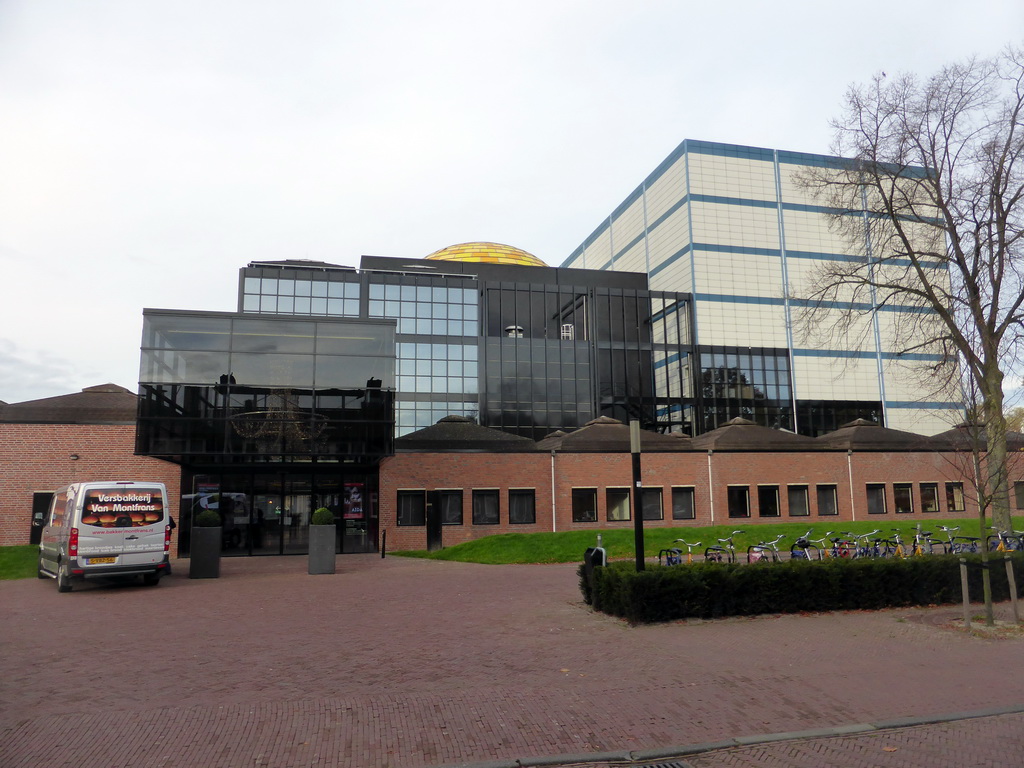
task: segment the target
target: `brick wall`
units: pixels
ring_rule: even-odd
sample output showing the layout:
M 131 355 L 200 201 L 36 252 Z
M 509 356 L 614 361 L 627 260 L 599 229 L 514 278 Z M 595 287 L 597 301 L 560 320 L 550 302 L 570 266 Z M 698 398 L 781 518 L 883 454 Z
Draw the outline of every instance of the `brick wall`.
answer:
M 768 522 L 836 522 L 838 531 L 842 522 L 875 520 L 883 531 L 898 522 L 977 517 L 977 503 L 973 496 L 969 457 L 933 452 L 865 452 L 827 451 L 780 453 L 738 452 L 701 452 L 643 453 L 640 468 L 643 488 L 662 488 L 663 519 L 645 521 L 645 527 L 727 525 L 747 525 Z M 387 458 L 381 467 L 380 526 L 388 531 L 388 549 L 425 549 L 426 527 L 396 525 L 397 490 L 463 489 L 463 526 L 442 526 L 444 546 L 500 533 L 633 528 L 633 520 L 611 521 L 607 520 L 607 488 L 632 488 L 632 457 L 626 453 L 489 454 L 409 453 Z M 497 488 L 500 492 L 500 523 L 496 525 L 472 525 L 472 488 Z M 535 488 L 537 513 L 534 525 L 510 525 L 508 521 L 508 492 L 509 488 Z M 597 522 L 572 522 L 572 488 L 594 488 L 597 493 Z M 695 517 L 691 520 L 672 520 L 672 487 L 693 487 Z M 748 518 L 729 517 L 728 488 L 737 485 L 749 488 Z M 866 485 L 881 482 L 886 488 L 887 514 L 868 515 Z M 896 515 L 893 503 L 893 483 L 911 483 L 914 512 Z M 758 501 L 758 486 L 777 487 L 778 516 L 765 517 Z M 808 516 L 793 515 L 789 504 L 789 486 L 807 486 Z M 818 514 L 817 486 L 835 486 L 836 516 Z M 945 493 L 946 482 L 962 482 L 966 506 L 964 511 L 948 509 Z M 921 483 L 936 483 L 939 496 L 939 512 L 922 512 Z M 1024 477 L 1024 465 L 1011 464 L 1011 483 Z M 552 510 L 552 480 L 555 488 L 555 504 Z
M 33 494 L 53 491 L 71 482 L 95 480 L 146 480 L 166 483 L 168 492 L 168 504 L 172 515 L 177 519 L 180 471 L 178 466 L 161 460 L 134 455 L 135 425 L 0 424 L 0 545 L 29 544 Z M 80 456 L 76 461 L 69 457 L 73 454 Z

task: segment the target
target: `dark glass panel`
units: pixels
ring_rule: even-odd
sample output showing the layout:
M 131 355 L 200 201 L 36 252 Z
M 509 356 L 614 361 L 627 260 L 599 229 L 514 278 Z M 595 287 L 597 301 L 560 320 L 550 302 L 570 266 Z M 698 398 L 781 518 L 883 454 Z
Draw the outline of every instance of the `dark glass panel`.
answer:
M 144 318 L 143 347 L 164 349 L 217 350 L 228 350 L 230 343 L 230 318 L 168 315 L 146 315 Z
M 231 373 L 238 384 L 248 386 L 274 386 L 312 388 L 314 377 L 314 355 L 287 355 L 283 354 L 233 353 L 231 357 Z
M 370 379 L 379 381 L 384 388 L 394 387 L 394 360 L 386 357 L 346 356 L 317 356 L 315 378 L 317 388 L 332 387 L 330 388 L 365 387 Z
M 315 323 L 309 322 L 301 322 L 281 320 L 243 319 L 235 318 L 233 326 L 232 350 L 236 352 L 269 353 L 291 352 L 312 354 L 314 350 Z
M 220 376 L 228 371 L 228 352 L 205 352 L 189 350 L 143 350 L 141 358 L 140 381 L 146 383 L 179 383 L 214 384 L 219 380 Z

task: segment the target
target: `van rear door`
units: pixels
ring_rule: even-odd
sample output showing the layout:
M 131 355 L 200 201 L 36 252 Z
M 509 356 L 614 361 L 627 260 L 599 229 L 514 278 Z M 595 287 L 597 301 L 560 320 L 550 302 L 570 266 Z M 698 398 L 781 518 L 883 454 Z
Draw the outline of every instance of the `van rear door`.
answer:
M 79 563 L 83 566 L 138 565 L 158 563 L 164 559 L 165 529 L 167 525 L 164 487 L 157 485 L 144 485 L 132 483 L 112 483 L 108 484 L 90 484 L 83 489 L 78 552 Z

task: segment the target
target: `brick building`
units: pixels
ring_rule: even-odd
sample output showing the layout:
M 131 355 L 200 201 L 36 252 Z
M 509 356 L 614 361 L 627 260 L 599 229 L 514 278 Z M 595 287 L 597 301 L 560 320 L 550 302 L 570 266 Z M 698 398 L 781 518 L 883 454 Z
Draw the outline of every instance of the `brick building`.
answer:
M 677 527 L 782 522 L 875 520 L 882 530 L 895 521 L 976 517 L 969 437 L 962 427 L 930 438 L 858 420 L 814 439 L 736 419 L 698 438 L 642 431 L 642 513 L 647 527 Z M 381 460 L 374 498 L 366 499 L 389 550 L 434 549 L 500 533 L 632 528 L 632 469 L 628 426 L 603 416 L 574 431 L 556 431 L 539 441 L 482 426 L 465 416 L 448 416 L 434 425 L 395 439 L 394 454 Z M 109 383 L 74 394 L 0 407 L 0 545 L 30 543 L 33 510 L 43 509 L 54 489 L 77 480 L 147 479 L 167 484 L 172 513 L 179 521 L 182 466 L 135 454 L 137 395 Z M 1011 506 L 1024 515 L 1024 435 L 1011 435 Z M 301 536 L 282 527 L 284 541 L 297 545 Z M 245 554 L 237 547 L 227 554 Z
M 858 420 L 815 439 L 736 420 L 697 438 L 643 432 L 641 505 L 646 527 L 699 526 L 767 522 L 875 521 L 882 530 L 894 522 L 976 517 L 969 443 L 959 429 L 930 438 Z M 450 417 L 433 426 L 396 440 L 396 454 L 380 463 L 380 528 L 387 531 L 389 549 L 421 549 L 447 546 L 498 533 L 632 528 L 632 469 L 628 426 L 604 416 L 571 433 L 557 432 L 535 444 L 480 426 L 463 417 Z M 1017 452 L 1011 460 L 1011 506 L 1024 515 L 1024 435 L 1012 435 L 1011 444 Z
M 149 480 L 166 483 L 171 514 L 176 517 L 179 494 L 179 468 L 167 461 L 134 455 L 138 397 L 128 389 L 111 384 L 86 388 L 78 393 L 0 406 L 0 545 L 26 544 L 33 540 L 33 515 L 44 512 L 54 491 L 71 482 L 91 480 Z

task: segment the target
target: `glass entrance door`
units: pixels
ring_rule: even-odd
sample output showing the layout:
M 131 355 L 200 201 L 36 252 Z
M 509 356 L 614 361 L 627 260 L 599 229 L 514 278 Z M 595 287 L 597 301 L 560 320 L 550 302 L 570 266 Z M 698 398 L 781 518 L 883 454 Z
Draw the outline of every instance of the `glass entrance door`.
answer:
M 179 543 L 181 554 L 188 554 L 188 533 L 192 519 L 187 513 L 200 502 L 221 512 L 223 531 L 223 554 L 227 556 L 308 554 L 309 526 L 313 511 L 324 506 L 334 514 L 337 531 L 337 551 L 341 553 L 371 552 L 376 549 L 378 515 L 376 477 L 367 473 L 299 473 L 247 472 L 198 474 L 190 478 L 188 487 L 197 489 L 194 493 L 184 494 L 181 501 L 183 530 Z
M 304 554 L 308 552 L 308 528 L 312 511 L 313 498 L 311 480 L 308 475 L 255 475 L 250 528 L 251 554 Z

